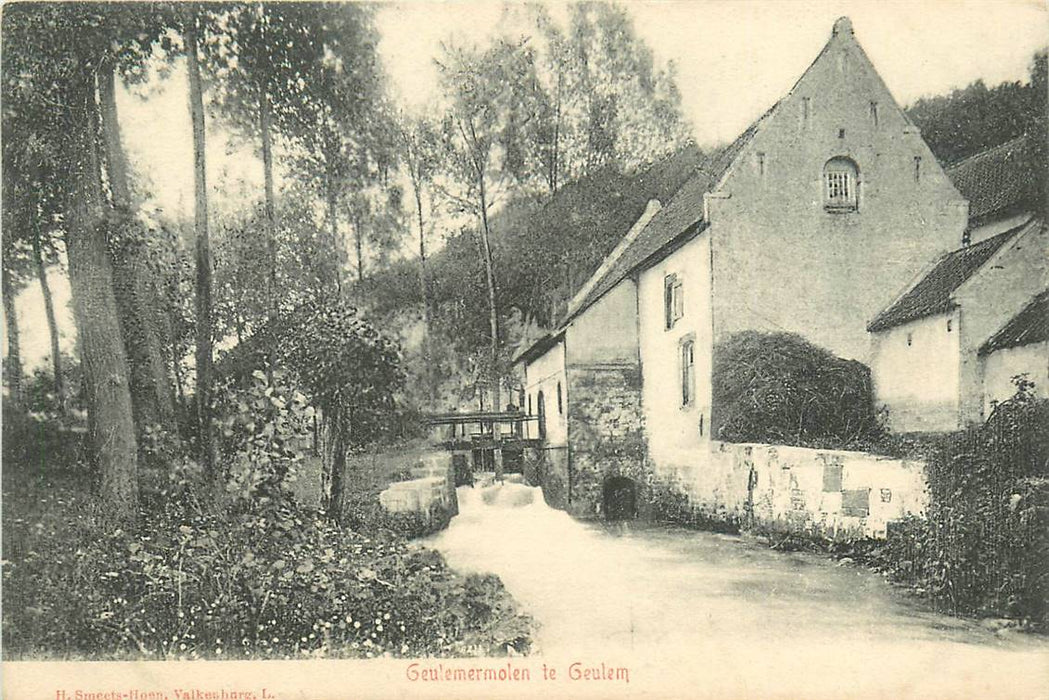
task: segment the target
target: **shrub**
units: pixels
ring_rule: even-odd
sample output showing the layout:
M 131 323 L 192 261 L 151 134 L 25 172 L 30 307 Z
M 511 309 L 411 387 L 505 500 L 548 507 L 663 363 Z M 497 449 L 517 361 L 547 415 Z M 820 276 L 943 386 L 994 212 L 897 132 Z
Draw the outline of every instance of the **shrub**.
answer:
M 302 658 L 310 656 L 441 655 L 505 651 L 505 645 L 526 646 L 529 626 L 494 577 L 458 576 L 436 553 L 408 548 L 402 539 L 382 532 L 367 536 L 331 525 L 317 513 L 286 504 L 263 513 L 229 512 L 215 514 L 174 506 L 144 514 L 136 530 L 107 532 L 99 527 L 91 504 L 70 491 L 50 490 L 32 518 L 14 518 L 5 507 L 4 621 L 3 642 L 7 655 L 70 658 Z
M 735 334 L 716 344 L 713 356 L 713 434 L 719 439 L 734 442 L 756 442 L 834 448 L 848 448 L 878 439 L 883 434 L 875 411 L 869 369 L 861 363 L 840 358 L 794 334 L 747 331 Z
M 459 576 L 436 553 L 409 547 L 404 539 L 418 524 L 379 516 L 359 522 L 360 530 L 347 529 L 292 499 L 288 486 L 301 457 L 297 450 L 309 412 L 303 399 L 279 370 L 271 377 L 259 372 L 250 385 L 227 392 L 219 403 L 227 409 L 222 424 L 222 482 L 207 484 L 198 465 L 170 449 L 162 434 L 149 441 L 157 466 L 167 459 L 167 468 L 149 470 L 138 521 L 132 528 L 109 531 L 81 471 L 43 478 L 30 462 L 4 465 L 3 554 L 3 645 L 8 656 L 75 658 L 286 658 L 393 655 L 457 655 L 505 652 L 507 645 L 526 652 L 531 626 L 495 577 Z M 5 414 L 5 450 L 8 444 L 8 418 Z
M 1035 400 L 1022 382 L 1016 397 L 1000 405 L 985 424 L 959 433 L 944 442 L 928 461 L 930 503 L 926 521 L 914 519 L 893 526 L 885 543 L 874 548 L 867 558 L 900 580 L 913 584 L 951 612 L 1002 616 L 1022 620 L 1044 628 L 1049 621 L 1049 400 Z

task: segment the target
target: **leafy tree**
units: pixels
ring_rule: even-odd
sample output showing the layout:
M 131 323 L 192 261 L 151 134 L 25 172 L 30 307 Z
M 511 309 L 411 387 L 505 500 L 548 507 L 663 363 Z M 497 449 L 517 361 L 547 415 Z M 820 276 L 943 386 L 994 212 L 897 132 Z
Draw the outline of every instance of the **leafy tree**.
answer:
M 342 249 L 338 223 L 344 191 L 348 189 L 355 198 L 361 191 L 387 180 L 394 157 L 385 75 L 381 69 L 377 51 L 379 36 L 375 29 L 371 10 L 365 5 L 346 3 L 326 6 L 319 10 L 312 31 L 324 49 L 309 68 L 312 72 L 303 96 L 303 123 L 293 135 L 305 154 L 296 161 L 297 177 L 318 187 L 325 207 L 331 246 L 336 250 Z M 356 209 L 352 200 L 346 208 L 349 213 Z M 340 274 L 334 281 L 341 291 L 342 285 Z M 358 255 L 358 277 L 362 266 Z
M 1005 82 L 990 88 L 982 80 L 978 80 L 961 89 L 956 89 L 945 95 L 923 97 L 907 108 L 907 115 L 921 130 L 923 138 L 941 163 L 951 164 L 1026 133 L 1036 136 L 1035 141 L 1045 142 L 1047 117 L 1046 52 L 1043 48 L 1032 58 L 1028 81 Z
M 432 404 L 435 398 L 432 354 L 432 309 L 427 270 L 427 228 L 434 207 L 433 182 L 439 163 L 439 141 L 434 125 L 427 119 L 402 116 L 399 131 L 402 160 L 411 185 L 418 231 L 418 259 L 420 295 L 422 299 L 425 339 L 424 339 L 423 367 L 426 402 Z
M 212 272 L 206 174 L 206 137 L 200 62 L 200 13 L 193 7 L 184 18 L 184 32 L 187 56 L 189 98 L 193 136 L 194 182 L 194 216 L 196 283 L 196 345 L 195 350 L 196 372 L 196 413 L 198 433 L 198 453 L 207 474 L 213 479 L 216 475 L 216 449 L 212 411 L 213 316 L 212 293 Z
M 124 345 L 121 339 L 106 232 L 105 205 L 99 144 L 98 75 L 115 42 L 120 46 L 119 17 L 105 13 L 106 6 L 80 6 L 64 4 L 27 4 L 7 8 L 3 16 L 5 43 L 3 78 L 5 127 L 18 123 L 31 126 L 31 135 L 44 145 L 41 170 L 59 186 L 63 208 L 70 281 L 81 346 L 89 416 L 89 438 L 101 476 L 101 489 L 108 516 L 116 520 L 135 518 L 138 494 L 136 445 Z
M 539 137 L 546 181 L 550 191 L 555 192 L 561 185 L 609 164 L 621 169 L 635 167 L 669 153 L 684 143 L 688 127 L 682 117 L 673 64 L 657 66 L 651 51 L 636 34 L 631 19 L 623 8 L 607 2 L 578 2 L 571 5 L 568 28 L 562 29 L 540 8 L 534 21 L 546 46 L 539 74 L 549 98 Z
M 323 46 L 315 32 L 316 6 L 310 3 L 231 3 L 219 6 L 209 19 L 202 42 L 202 57 L 216 88 L 214 96 L 216 106 L 225 119 L 248 137 L 257 137 L 260 145 L 264 176 L 264 207 L 270 251 L 268 266 L 271 281 L 266 296 L 272 318 L 277 316 L 279 301 L 275 239 L 277 227 L 276 195 L 274 169 L 274 136 L 280 133 L 291 135 L 298 133 L 308 121 L 309 108 L 306 94 L 314 67 L 323 59 Z
M 534 56 L 525 46 L 499 39 L 485 51 L 474 51 L 463 48 L 446 47 L 446 55 L 440 64 L 441 84 L 449 104 L 442 126 L 442 151 L 447 168 L 448 185 L 440 186 L 441 193 L 458 212 L 473 215 L 478 222 L 478 252 L 484 268 L 487 293 L 490 338 L 489 382 L 495 408 L 501 405 L 499 383 L 497 379 L 500 352 L 496 278 L 492 256 L 490 214 L 499 196 L 507 194 L 504 190 L 515 182 L 527 181 L 534 172 L 523 139 L 529 124 L 534 118 L 533 103 L 526 99 L 520 84 L 534 85 Z

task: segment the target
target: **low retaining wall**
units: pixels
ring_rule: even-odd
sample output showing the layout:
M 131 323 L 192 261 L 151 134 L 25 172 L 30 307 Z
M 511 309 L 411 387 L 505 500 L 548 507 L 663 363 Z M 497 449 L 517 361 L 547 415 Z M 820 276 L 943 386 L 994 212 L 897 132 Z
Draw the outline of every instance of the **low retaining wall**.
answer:
M 428 526 L 437 523 L 446 523 L 459 511 L 451 453 L 435 453 L 424 457 L 410 469 L 413 479 L 392 483 L 378 495 L 380 503 L 389 513 L 417 513 L 423 517 Z
M 883 538 L 890 522 L 909 516 L 923 516 L 927 503 L 927 488 L 924 463 L 863 453 L 760 444 L 744 444 L 712 442 L 709 463 L 698 468 L 691 479 L 683 480 L 693 504 L 702 511 L 738 519 L 746 527 L 814 535 L 830 539 Z

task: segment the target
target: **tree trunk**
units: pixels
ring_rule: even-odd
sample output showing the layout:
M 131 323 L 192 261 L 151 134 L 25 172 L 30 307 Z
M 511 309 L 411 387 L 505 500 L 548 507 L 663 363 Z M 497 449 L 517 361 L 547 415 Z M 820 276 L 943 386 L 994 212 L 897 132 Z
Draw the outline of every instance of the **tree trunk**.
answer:
M 490 232 L 487 214 L 487 198 L 485 178 L 483 174 L 478 177 L 479 183 L 480 205 L 482 225 L 482 239 L 490 315 L 491 349 L 491 374 L 492 402 L 493 410 L 497 411 L 501 410 L 501 391 L 498 362 L 499 355 L 498 320 L 496 301 L 496 286 L 490 239 Z
M 342 515 L 342 493 L 345 481 L 346 459 L 347 447 L 341 409 L 335 408 L 322 413 L 322 436 L 319 441 L 321 445 L 322 493 L 322 508 L 331 521 L 338 522 Z
M 117 304 L 125 346 L 130 364 L 130 379 L 133 407 L 139 434 L 149 425 L 158 424 L 170 430 L 174 428 L 173 393 L 158 322 L 160 313 L 143 243 L 120 239 L 120 232 L 115 232 L 118 238 L 110 242 Z M 101 76 L 99 90 L 107 172 L 112 197 L 113 221 L 119 225 L 131 225 L 131 203 L 127 164 L 121 140 L 115 96 L 116 78 L 115 67 L 107 67 Z
M 3 306 L 6 325 L 8 353 L 4 369 L 11 400 L 17 405 L 21 405 L 23 398 L 23 369 L 20 348 L 20 337 L 15 302 L 15 293 L 10 274 L 4 269 L 2 276 L 2 286 Z
M 339 249 L 337 210 L 338 206 L 338 191 L 336 177 L 329 171 L 326 181 L 326 194 L 332 251 L 336 259 L 334 270 L 334 280 L 338 296 L 342 297 L 341 277 Z
M 277 226 L 274 189 L 271 124 L 271 106 L 269 93 L 261 86 L 259 105 L 260 110 L 259 121 L 261 136 L 265 196 L 264 209 L 267 226 L 267 243 L 269 271 L 269 320 L 273 321 L 278 317 L 279 305 L 277 279 Z
M 55 312 L 52 292 L 47 277 L 46 269 L 42 254 L 39 230 L 33 237 L 33 251 L 35 268 L 43 297 L 51 347 L 52 363 L 54 378 L 54 391 L 59 404 L 60 414 L 64 416 L 67 411 L 67 399 L 62 364 L 59 333 Z
M 421 190 L 422 186 L 421 178 L 413 177 L 413 186 L 416 204 L 419 235 L 419 266 L 420 288 L 424 315 L 424 331 L 425 335 L 423 343 L 426 397 L 432 410 L 435 406 L 436 399 L 435 372 L 432 363 L 433 354 L 432 349 L 432 313 L 429 294 L 426 259 L 425 230 Z
M 364 282 L 363 245 L 363 233 L 359 214 L 354 213 L 354 219 L 355 241 L 356 246 L 357 264 L 358 282 Z
M 97 116 L 93 82 L 87 74 L 84 81 L 83 103 L 79 109 L 81 120 L 80 133 L 75 134 L 74 174 L 75 190 L 69 200 L 66 237 L 69 277 L 81 351 L 89 415 L 89 440 L 94 460 L 101 473 L 101 495 L 106 516 L 116 521 L 132 520 L 136 517 L 138 500 L 137 451 L 125 352 L 121 336 L 113 287 L 113 276 L 104 227 L 100 226 L 102 203 L 100 172 L 96 150 Z
M 211 285 L 212 287 L 207 195 L 205 143 L 205 120 L 198 55 L 197 18 L 193 15 L 186 38 L 188 61 L 190 108 L 191 114 L 194 151 L 196 283 L 196 410 L 199 433 L 199 457 L 208 476 L 213 479 L 217 477 L 215 445 L 211 413 L 213 343 Z
M 553 148 L 551 168 L 550 188 L 551 198 L 556 193 L 559 185 L 560 167 L 560 137 L 562 114 L 562 103 L 563 73 L 559 68 L 557 83 Z

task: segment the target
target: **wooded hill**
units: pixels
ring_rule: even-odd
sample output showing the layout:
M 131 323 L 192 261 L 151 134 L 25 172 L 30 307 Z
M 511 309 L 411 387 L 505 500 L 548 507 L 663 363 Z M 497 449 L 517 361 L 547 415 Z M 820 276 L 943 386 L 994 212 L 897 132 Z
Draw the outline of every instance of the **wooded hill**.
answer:
M 529 197 L 512 200 L 492 221 L 492 247 L 497 283 L 497 307 L 499 312 L 505 376 L 513 353 L 536 336 L 538 328 L 555 326 L 572 295 L 592 274 L 653 198 L 665 202 L 685 181 L 704 156 L 696 146 L 688 145 L 659 161 L 632 173 L 607 167 L 577 181 L 566 184 L 548 199 Z M 464 228 L 427 261 L 428 289 L 433 310 L 434 366 L 429 369 L 451 381 L 442 393 L 445 404 L 477 398 L 471 380 L 480 380 L 489 330 L 484 271 L 475 230 Z M 373 318 L 386 328 L 400 328 L 410 373 L 421 377 L 421 334 L 412 332 L 423 313 L 417 260 L 403 260 L 358 284 L 357 296 Z
M 508 378 L 510 358 L 544 329 L 555 327 L 571 297 L 592 274 L 653 198 L 666 203 L 704 156 L 696 146 L 689 145 L 652 165 L 629 173 L 608 166 L 578 181 L 567 183 L 549 198 L 520 197 L 512 201 L 492 222 L 492 242 L 503 353 L 501 373 Z M 421 377 L 429 373 L 448 379 L 441 401 L 450 407 L 458 400 L 475 400 L 480 393 L 472 386 L 483 379 L 484 358 L 478 352 L 490 340 L 484 270 L 475 231 L 465 227 L 428 261 L 428 288 L 432 306 L 433 363 L 422 372 L 419 348 L 423 334 L 415 331 L 423 315 L 417 260 L 399 261 L 357 285 L 357 298 L 385 328 L 400 329 L 407 353 L 409 374 Z M 949 165 L 1026 133 L 1043 135 L 1032 140 L 1043 147 L 1035 156 L 1031 176 L 1040 183 L 1044 181 L 1046 112 L 1046 55 L 1044 50 L 1032 58 L 1029 80 L 1004 83 L 988 88 L 981 80 L 945 95 L 921 98 L 905 110 L 942 164 Z M 1037 183 L 1031 191 L 1043 191 Z

